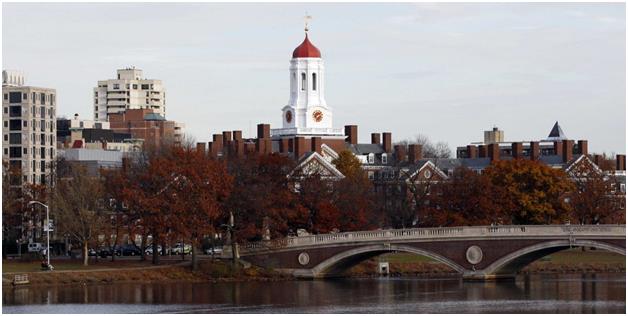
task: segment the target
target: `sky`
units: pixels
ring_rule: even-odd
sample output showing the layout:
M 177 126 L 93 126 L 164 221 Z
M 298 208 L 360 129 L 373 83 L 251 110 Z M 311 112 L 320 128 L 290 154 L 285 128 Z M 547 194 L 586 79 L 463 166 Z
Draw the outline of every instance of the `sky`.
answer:
M 626 32 L 625 3 L 555 3 L 404 3 L 398 4 L 352 3 L 341 4 L 323 3 L 228 4 L 210 3 L 169 4 L 165 3 L 2 3 L 2 68 L 23 71 L 28 85 L 57 89 L 58 115 L 93 118 L 93 89 L 99 80 L 114 79 L 117 69 L 133 66 L 143 70 L 145 78 L 162 80 L 166 88 L 167 118 L 185 123 L 187 133 L 197 141 L 210 141 L 211 134 L 227 130 L 242 130 L 245 137 L 255 137 L 257 123 L 269 123 L 273 129 L 281 127 L 281 108 L 287 104 L 289 96 L 289 62 L 293 49 L 303 41 L 303 15 L 311 15 L 309 38 L 321 51 L 326 71 L 326 101 L 333 111 L 335 128 L 357 123 L 360 142 L 370 142 L 371 132 L 392 132 L 393 141 L 412 139 L 419 134 L 448 143 L 451 149 L 483 140 L 483 131 L 496 127 L 505 131 L 505 141 L 544 140 L 557 120 L 569 139 L 589 139 L 589 152 L 626 153 Z

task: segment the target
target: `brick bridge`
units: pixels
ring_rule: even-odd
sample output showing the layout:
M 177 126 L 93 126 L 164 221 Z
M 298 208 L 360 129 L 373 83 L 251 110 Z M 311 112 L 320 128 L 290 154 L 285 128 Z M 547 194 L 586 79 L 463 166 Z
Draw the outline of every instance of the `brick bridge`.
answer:
M 302 278 L 321 278 L 341 275 L 344 271 L 364 260 L 388 252 L 403 252 L 419 254 L 441 262 L 458 272 L 466 279 L 475 279 L 480 280 L 507 277 L 514 277 L 517 271 L 534 261 L 555 252 L 574 247 L 584 246 L 602 249 L 625 255 L 625 225 L 540 225 L 536 226 L 482 226 L 408 229 L 367 231 L 305 236 L 249 243 L 240 246 L 240 259 L 257 266 L 275 269 Z

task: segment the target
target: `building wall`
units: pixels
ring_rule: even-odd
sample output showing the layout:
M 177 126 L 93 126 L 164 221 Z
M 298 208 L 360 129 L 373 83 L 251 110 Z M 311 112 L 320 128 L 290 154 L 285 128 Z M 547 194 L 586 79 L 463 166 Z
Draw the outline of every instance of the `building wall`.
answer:
M 56 153 L 56 90 L 52 89 L 27 86 L 15 86 L 3 85 L 3 161 L 7 161 L 14 167 L 21 167 L 22 173 L 22 183 L 42 183 L 49 182 L 46 178 L 50 173 L 50 163 L 55 159 Z
M 110 127 L 114 132 L 123 133 L 130 133 L 133 138 L 137 138 L 144 139 L 144 143 L 151 146 L 158 146 L 164 143 L 174 142 L 175 138 L 175 121 L 154 121 L 143 119 L 148 114 L 153 113 L 153 110 L 147 109 L 136 109 L 134 110 L 127 110 L 126 112 L 110 115 Z
M 128 109 L 151 109 L 165 117 L 166 113 L 165 89 L 162 84 L 161 80 L 147 79 L 143 78 L 142 70 L 131 68 L 117 70 L 117 78 L 113 79 L 98 81 L 98 86 L 94 88 L 94 120 L 99 121 L 106 121 L 111 114 L 123 112 Z

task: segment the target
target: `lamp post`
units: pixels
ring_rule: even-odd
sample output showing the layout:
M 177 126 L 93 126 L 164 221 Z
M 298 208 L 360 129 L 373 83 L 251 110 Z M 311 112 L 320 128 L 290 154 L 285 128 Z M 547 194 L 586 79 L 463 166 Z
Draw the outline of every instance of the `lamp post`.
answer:
M 46 226 L 48 227 L 45 227 L 47 235 L 47 246 L 46 250 L 47 264 L 48 270 L 50 266 L 50 232 L 49 211 L 49 206 L 38 201 L 31 201 L 29 202 L 28 202 L 27 206 L 30 206 L 36 204 L 42 205 L 46 210 Z
M 233 264 L 235 269 L 237 269 L 237 265 L 238 259 L 239 257 L 237 244 L 235 240 L 234 227 L 235 226 L 233 212 L 230 211 L 229 222 L 229 224 L 222 224 L 221 226 L 225 227 L 228 231 L 232 250 L 232 258 Z

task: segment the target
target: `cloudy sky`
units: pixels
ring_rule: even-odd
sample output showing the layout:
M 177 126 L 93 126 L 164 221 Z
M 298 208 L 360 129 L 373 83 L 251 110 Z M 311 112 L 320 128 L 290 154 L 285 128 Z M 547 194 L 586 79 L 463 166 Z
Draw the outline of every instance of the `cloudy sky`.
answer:
M 127 4 L 31 4 L 3 3 L 2 8 L 2 68 L 24 71 L 29 85 L 57 88 L 59 113 L 91 118 L 93 88 L 99 80 L 114 78 L 116 69 L 132 65 L 144 70 L 145 77 L 163 80 L 167 90 L 167 118 L 186 123 L 188 133 L 198 141 L 209 141 L 211 133 L 237 129 L 252 137 L 257 123 L 270 123 L 272 127 L 281 127 L 281 108 L 288 102 L 289 82 L 288 69 L 292 51 L 303 39 L 303 16 L 306 11 L 313 16 L 310 26 L 310 39 L 321 51 L 326 64 L 326 99 L 334 111 L 334 125 L 358 124 L 360 142 L 370 142 L 370 132 L 391 131 L 395 141 L 423 134 L 435 141 L 445 141 L 453 148 L 483 139 L 483 130 L 497 126 L 505 131 L 506 140 L 538 140 L 546 137 L 555 121 L 559 121 L 568 138 L 589 140 L 590 151 L 625 153 L 626 135 L 626 25 L 624 4 L 541 4 L 356 4 L 155 4 L 149 3 Z

